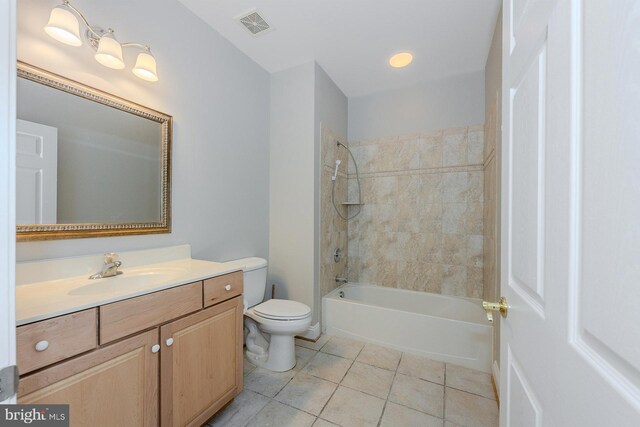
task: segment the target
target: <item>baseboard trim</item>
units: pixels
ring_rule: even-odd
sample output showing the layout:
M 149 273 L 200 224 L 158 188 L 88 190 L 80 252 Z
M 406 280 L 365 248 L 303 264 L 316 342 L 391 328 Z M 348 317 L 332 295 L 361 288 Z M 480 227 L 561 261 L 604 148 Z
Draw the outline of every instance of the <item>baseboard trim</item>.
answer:
M 497 363 L 494 359 L 492 367 L 492 376 L 494 387 L 494 389 L 499 403 L 500 397 L 500 390 L 499 388 L 500 384 L 500 369 Z
M 319 338 L 321 334 L 319 322 L 315 324 L 310 326 L 304 333 L 296 336 L 296 337 L 307 341 L 316 342 Z

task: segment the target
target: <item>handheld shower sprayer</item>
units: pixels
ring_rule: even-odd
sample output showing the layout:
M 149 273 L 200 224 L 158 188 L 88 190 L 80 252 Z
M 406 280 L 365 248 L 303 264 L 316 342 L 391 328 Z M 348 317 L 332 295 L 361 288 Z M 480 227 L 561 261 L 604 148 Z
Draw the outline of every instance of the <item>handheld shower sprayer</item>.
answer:
M 332 184 L 331 201 L 337 215 L 343 220 L 347 221 L 353 219 L 362 212 L 362 204 L 361 202 L 362 198 L 359 171 L 357 163 L 353 154 L 347 146 L 339 141 L 336 141 L 338 150 L 341 147 L 347 151 L 349 156 L 346 161 L 349 162 L 349 157 L 352 159 L 355 172 L 355 180 L 357 184 L 358 194 L 356 202 L 346 202 L 342 204 L 342 212 L 338 207 L 336 203 L 336 189 L 337 179 L 340 163 L 341 165 L 341 160 L 336 160 L 334 173 L 332 176 Z M 349 184 L 352 176 L 346 170 L 347 186 L 346 190 L 348 191 Z M 349 206 L 357 206 L 357 210 L 355 213 L 349 214 Z M 343 213 L 344 209 L 348 210 Z
M 341 160 L 337 159 L 335 163 L 335 169 L 334 173 L 332 177 L 332 181 L 335 181 L 337 177 L 339 166 L 341 164 Z

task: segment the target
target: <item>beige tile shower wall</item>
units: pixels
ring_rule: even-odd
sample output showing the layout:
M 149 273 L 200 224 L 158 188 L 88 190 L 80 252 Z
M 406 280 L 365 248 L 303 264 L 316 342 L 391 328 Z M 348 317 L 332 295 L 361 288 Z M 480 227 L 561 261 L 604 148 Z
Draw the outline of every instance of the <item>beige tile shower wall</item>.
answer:
M 347 275 L 347 255 L 348 251 L 347 228 L 347 222 L 339 217 L 332 204 L 332 177 L 337 159 L 341 160 L 340 170 L 336 183 L 336 204 L 343 216 L 347 216 L 347 208 L 341 204 L 347 201 L 347 174 L 348 154 L 346 150 L 337 146 L 337 140 L 346 145 L 345 138 L 337 135 L 323 126 L 321 141 L 321 152 L 322 166 L 321 170 L 320 231 L 320 276 L 321 296 L 325 295 L 339 286 L 335 279 L 336 275 Z M 343 254 L 341 261 L 335 263 L 333 255 L 336 248 L 340 248 Z
M 417 135 L 349 143 L 359 165 L 363 202 L 362 213 L 348 224 L 349 280 L 406 289 L 469 297 L 482 297 L 483 288 L 483 125 L 448 129 Z M 357 187 L 353 167 L 349 176 L 349 196 L 355 199 Z

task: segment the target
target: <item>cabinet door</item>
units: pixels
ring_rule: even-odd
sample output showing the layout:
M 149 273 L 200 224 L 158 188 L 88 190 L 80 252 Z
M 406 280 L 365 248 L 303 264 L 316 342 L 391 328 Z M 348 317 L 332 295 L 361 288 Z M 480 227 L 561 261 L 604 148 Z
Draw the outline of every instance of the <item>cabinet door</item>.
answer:
M 70 404 L 70 426 L 112 427 L 117 426 L 156 426 L 158 419 L 158 352 L 152 352 L 152 346 L 158 343 L 158 329 L 154 329 L 70 360 L 25 377 L 21 378 L 17 403 L 32 404 Z
M 237 297 L 161 327 L 162 354 L 161 363 L 161 418 L 163 427 L 170 426 L 201 425 L 242 390 L 242 357 L 243 335 L 242 328 L 243 314 L 242 297 Z

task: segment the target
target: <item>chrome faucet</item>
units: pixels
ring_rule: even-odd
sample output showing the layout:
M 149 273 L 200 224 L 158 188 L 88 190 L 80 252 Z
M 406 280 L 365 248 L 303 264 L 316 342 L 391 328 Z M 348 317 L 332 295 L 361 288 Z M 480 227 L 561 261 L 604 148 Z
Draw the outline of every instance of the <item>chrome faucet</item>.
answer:
M 122 264 L 117 254 L 112 252 L 113 253 L 104 253 L 104 263 L 101 271 L 90 276 L 89 279 L 97 279 L 111 277 L 118 275 L 123 274 L 123 272 L 117 270 Z
M 341 276 L 337 275 L 335 278 L 335 281 L 338 283 L 348 283 L 348 278 L 346 277 Z

